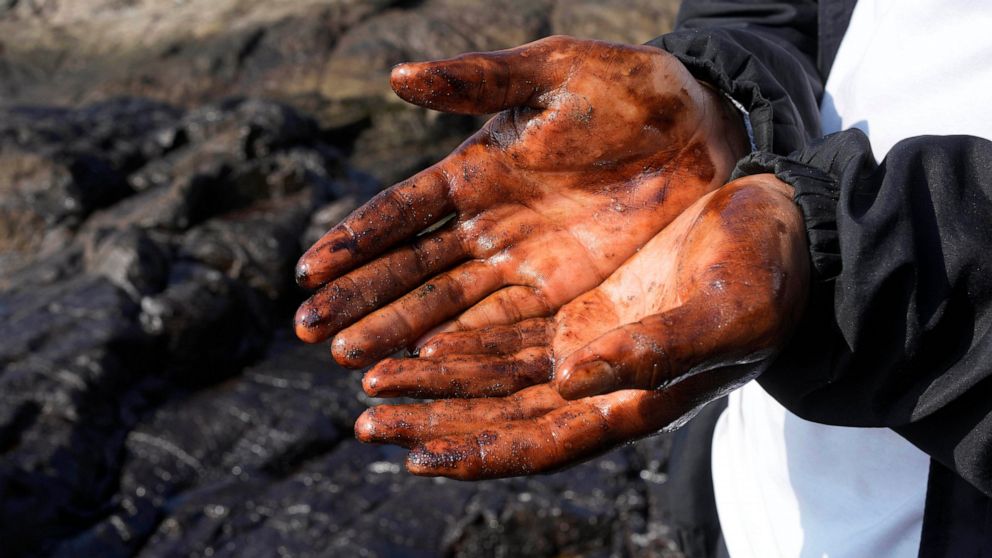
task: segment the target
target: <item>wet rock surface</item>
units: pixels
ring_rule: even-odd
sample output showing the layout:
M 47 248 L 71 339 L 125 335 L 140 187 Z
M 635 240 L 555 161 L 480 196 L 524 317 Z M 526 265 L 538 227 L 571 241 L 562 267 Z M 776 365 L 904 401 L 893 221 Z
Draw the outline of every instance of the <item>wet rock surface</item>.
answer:
M 419 2 L 326 0 L 290 1 L 0 0 L 0 538 L 5 556 L 678 556 L 661 516 L 668 437 L 658 436 L 555 475 L 477 483 L 411 477 L 402 469 L 403 451 L 355 442 L 351 424 L 369 402 L 361 393 L 357 373 L 336 368 L 324 346 L 305 346 L 290 337 L 291 312 L 304 295 L 292 284 L 292 267 L 304 247 L 383 186 L 442 156 L 478 125 L 478 120 L 407 108 L 390 96 L 385 76 L 395 62 L 510 46 L 556 31 L 635 42 L 649 39 L 671 25 L 672 2 L 428 1 Z

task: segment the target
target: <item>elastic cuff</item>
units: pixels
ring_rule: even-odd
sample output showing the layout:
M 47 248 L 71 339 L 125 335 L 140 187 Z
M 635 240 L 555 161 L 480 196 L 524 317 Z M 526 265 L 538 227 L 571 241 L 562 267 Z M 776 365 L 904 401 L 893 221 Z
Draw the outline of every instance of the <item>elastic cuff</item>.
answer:
M 741 116 L 748 139 L 751 153 L 757 152 L 758 150 L 749 111 L 738 101 L 721 89 L 720 94 L 736 109 Z
M 800 208 L 804 217 L 815 280 L 828 281 L 837 277 L 841 269 L 840 249 L 837 228 L 837 208 L 840 190 L 839 180 L 817 168 L 786 157 L 763 152 L 757 152 L 744 157 L 737 165 L 731 176 L 731 180 L 756 174 L 771 173 L 794 188 L 794 200 Z

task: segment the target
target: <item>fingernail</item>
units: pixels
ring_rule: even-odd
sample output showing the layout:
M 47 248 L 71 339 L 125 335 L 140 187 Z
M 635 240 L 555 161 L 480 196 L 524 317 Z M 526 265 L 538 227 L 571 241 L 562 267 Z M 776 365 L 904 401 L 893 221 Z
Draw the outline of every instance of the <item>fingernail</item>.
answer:
M 297 285 L 303 288 L 310 288 L 309 278 L 310 272 L 310 268 L 309 263 L 301 260 L 297 264 L 295 270 L 295 278 Z
M 392 68 L 390 76 L 390 81 L 392 88 L 398 92 L 402 90 L 406 90 L 409 86 L 410 79 L 414 76 L 414 72 L 409 63 L 403 63 L 395 66 Z
M 298 308 L 294 318 L 294 329 L 298 338 L 308 343 L 316 343 L 323 340 L 327 336 L 322 335 L 323 331 L 320 327 L 322 319 L 321 315 L 317 307 L 309 303 L 305 303 Z
M 391 71 L 391 76 L 393 79 L 409 77 L 412 73 L 409 63 L 401 63 L 394 66 Z
M 354 428 L 355 438 L 363 442 L 370 442 L 374 440 L 376 432 L 376 428 L 374 418 L 375 408 L 371 408 L 362 413 L 355 423 Z
M 578 364 L 565 372 L 557 383 L 558 392 L 564 399 L 571 400 L 603 394 L 615 389 L 616 383 L 615 370 L 610 364 L 604 361 L 597 360 Z
M 378 382 L 378 376 L 373 374 L 371 371 L 364 375 L 362 382 L 363 391 L 370 397 L 376 397 L 379 393 L 377 388 Z
M 451 321 L 446 321 L 432 328 L 418 338 L 414 344 L 417 355 L 421 357 L 428 358 L 433 357 L 437 349 L 435 337 L 440 334 L 448 331 L 452 323 Z
M 335 361 L 342 366 L 349 368 L 361 368 L 372 363 L 375 359 L 366 354 L 366 351 L 359 346 L 358 343 L 352 342 L 339 334 L 331 343 L 331 354 Z

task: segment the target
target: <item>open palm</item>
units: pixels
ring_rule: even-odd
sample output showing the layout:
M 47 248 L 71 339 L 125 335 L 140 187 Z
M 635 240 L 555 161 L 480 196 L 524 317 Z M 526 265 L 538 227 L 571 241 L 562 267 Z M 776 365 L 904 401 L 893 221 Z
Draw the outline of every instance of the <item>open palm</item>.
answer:
M 745 145 L 739 120 L 712 91 L 698 83 L 674 57 L 655 48 L 553 37 L 506 51 L 465 55 L 451 60 L 399 65 L 392 74 L 392 87 L 405 100 L 437 110 L 480 114 L 501 111 L 447 158 L 410 179 L 388 189 L 332 229 L 303 256 L 297 269 L 300 284 L 319 289 L 297 312 L 297 335 L 313 343 L 333 336 L 332 353 L 343 365 L 361 367 L 410 344 L 440 325 L 453 330 L 512 323 L 531 317 L 545 316 L 602 281 L 689 205 L 724 182 Z
M 477 478 L 523 474 L 561 467 L 684 420 L 705 403 L 752 378 L 760 371 L 762 362 L 782 345 L 803 309 L 809 277 L 803 223 L 788 186 L 768 174 L 735 181 L 697 202 L 604 282 L 561 308 L 554 318 L 531 319 L 508 325 L 434 335 L 422 348 L 420 358 L 386 359 L 367 373 L 363 384 L 370 395 L 456 398 L 432 403 L 375 407 L 360 418 L 355 430 L 361 439 L 414 447 L 407 465 L 415 473 Z

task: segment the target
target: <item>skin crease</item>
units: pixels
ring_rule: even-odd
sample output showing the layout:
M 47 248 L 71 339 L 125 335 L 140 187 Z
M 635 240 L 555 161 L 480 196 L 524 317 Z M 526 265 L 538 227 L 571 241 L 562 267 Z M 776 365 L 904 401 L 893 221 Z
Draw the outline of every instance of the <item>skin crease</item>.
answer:
M 388 359 L 365 375 L 364 389 L 374 395 L 454 398 L 425 403 L 373 407 L 356 422 L 356 434 L 362 441 L 398 444 L 412 449 L 406 467 L 415 474 L 480 479 L 551 471 L 586 459 L 621 444 L 682 423 L 704 404 L 751 380 L 781 345 L 802 315 L 810 277 L 804 225 L 790 186 L 767 174 L 741 178 L 700 199 L 599 286 L 562 307 L 553 319 L 526 320 L 513 325 L 437 334 L 424 345 L 420 358 Z M 542 357 L 553 378 L 515 374 L 525 353 L 530 362 Z M 508 373 L 499 375 L 501 361 Z M 497 394 L 503 397 L 473 398 Z
M 297 336 L 310 343 L 332 338 L 332 355 L 343 366 L 362 367 L 439 331 L 458 331 L 546 316 L 597 285 L 697 199 L 723 184 L 748 143 L 739 116 L 713 91 L 697 82 L 677 59 L 656 48 L 552 37 L 511 50 L 460 56 L 446 61 L 404 64 L 394 68 L 390 83 L 399 96 L 412 103 L 442 111 L 477 114 L 499 113 L 443 161 L 385 191 L 343 220 L 303 255 L 296 269 L 300 285 L 318 289 L 298 310 L 295 321 Z M 543 367 L 523 357 L 513 386 L 536 382 Z M 453 214 L 454 218 L 438 229 L 417 235 Z

